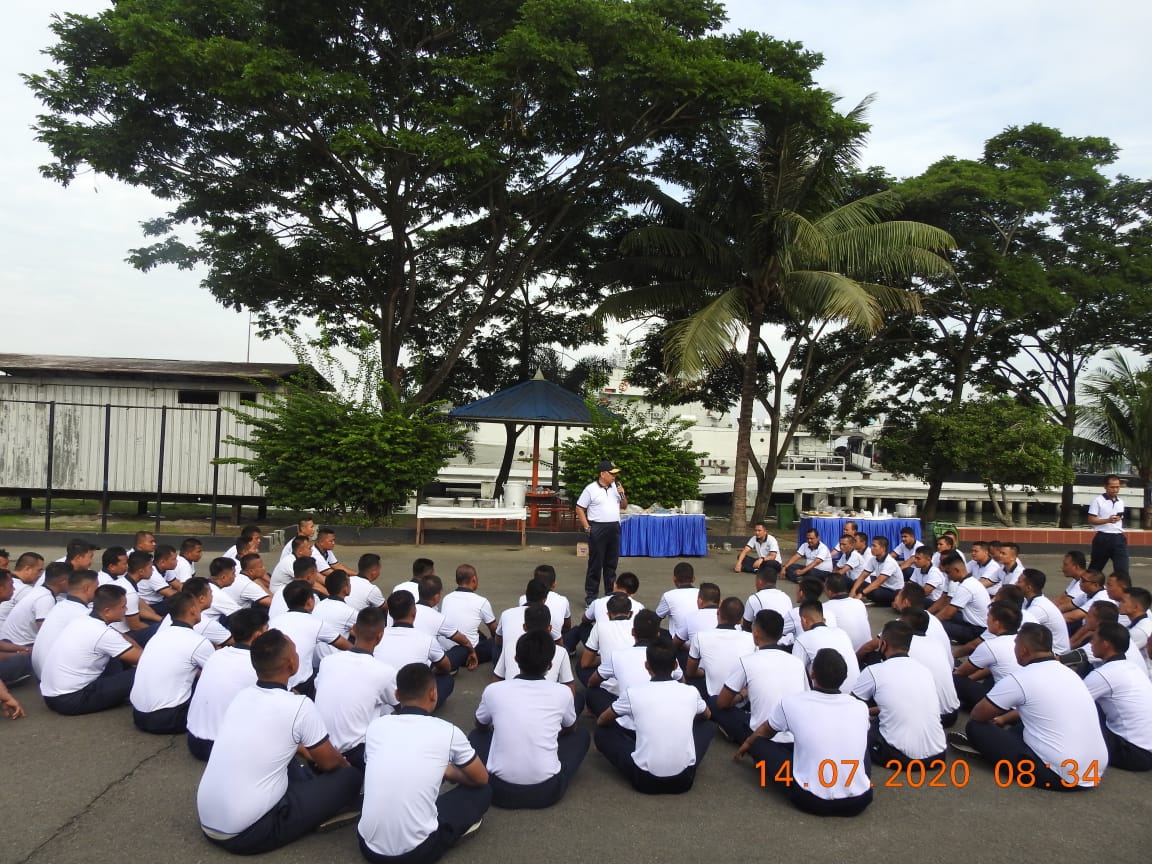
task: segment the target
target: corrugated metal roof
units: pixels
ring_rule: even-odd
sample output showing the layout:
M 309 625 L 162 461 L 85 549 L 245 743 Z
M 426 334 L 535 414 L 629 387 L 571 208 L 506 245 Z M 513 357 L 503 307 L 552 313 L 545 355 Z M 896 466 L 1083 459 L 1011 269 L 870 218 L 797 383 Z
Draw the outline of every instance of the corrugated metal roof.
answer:
M 72 376 L 126 378 L 181 379 L 282 380 L 298 375 L 302 368 L 297 364 L 251 363 L 96 357 L 56 355 L 0 354 L 0 371 L 8 374 L 31 373 L 58 377 Z M 332 386 L 310 367 L 304 367 L 311 370 L 326 390 Z

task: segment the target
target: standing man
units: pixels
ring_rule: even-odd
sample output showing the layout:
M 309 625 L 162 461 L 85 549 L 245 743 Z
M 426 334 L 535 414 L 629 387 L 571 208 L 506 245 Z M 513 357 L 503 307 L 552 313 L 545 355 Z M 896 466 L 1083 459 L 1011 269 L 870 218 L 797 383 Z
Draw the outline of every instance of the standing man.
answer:
M 610 459 L 599 462 L 597 480 L 587 486 L 579 496 L 576 506 L 576 513 L 582 527 L 589 534 L 589 559 L 586 575 L 585 598 L 586 606 L 590 606 L 598 596 L 602 573 L 604 593 L 610 595 L 614 586 L 619 555 L 620 535 L 620 511 L 628 505 L 625 491 L 617 478 L 620 470 Z
M 1119 500 L 1120 480 L 1117 475 L 1111 474 L 1105 478 L 1104 493 L 1095 499 L 1089 507 L 1088 520 L 1094 532 L 1091 550 L 1091 560 L 1087 569 L 1102 572 L 1106 563 L 1111 560 L 1114 571 L 1129 574 L 1129 558 L 1126 538 L 1123 525 L 1124 511 L 1124 503 Z

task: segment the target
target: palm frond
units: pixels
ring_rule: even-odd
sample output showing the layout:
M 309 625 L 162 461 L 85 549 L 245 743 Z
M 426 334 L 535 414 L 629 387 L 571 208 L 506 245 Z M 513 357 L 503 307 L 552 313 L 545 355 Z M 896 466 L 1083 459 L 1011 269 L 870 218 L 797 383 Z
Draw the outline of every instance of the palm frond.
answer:
M 669 373 L 687 378 L 697 377 L 709 368 L 714 368 L 722 364 L 742 331 L 747 315 L 742 292 L 739 288 L 733 288 L 718 297 L 703 308 L 686 319 L 674 323 L 665 330 L 665 352 Z
M 591 317 L 592 323 L 600 324 L 609 319 L 625 321 L 652 315 L 667 317 L 682 314 L 684 309 L 691 309 L 699 305 L 707 295 L 696 280 L 670 281 L 634 288 L 611 295 L 601 302 Z
M 943 276 L 952 273 L 952 265 L 934 252 L 954 248 L 954 242 L 948 233 L 919 222 L 885 222 L 847 230 L 828 238 L 828 258 L 825 266 L 862 278 L 906 279 L 919 276 L 925 278 Z
M 873 225 L 899 212 L 902 208 L 902 202 L 894 192 L 889 190 L 862 197 L 837 207 L 814 221 L 820 229 L 830 235 L 836 235 L 852 229 Z
M 784 289 L 784 302 L 792 309 L 805 317 L 813 315 L 830 320 L 840 321 L 873 333 L 881 325 L 883 317 L 879 302 L 864 285 L 840 273 L 828 271 L 807 270 L 788 273 Z
M 874 298 L 885 314 L 916 314 L 922 311 L 921 295 L 916 291 L 904 289 L 878 283 L 861 282 L 862 287 Z

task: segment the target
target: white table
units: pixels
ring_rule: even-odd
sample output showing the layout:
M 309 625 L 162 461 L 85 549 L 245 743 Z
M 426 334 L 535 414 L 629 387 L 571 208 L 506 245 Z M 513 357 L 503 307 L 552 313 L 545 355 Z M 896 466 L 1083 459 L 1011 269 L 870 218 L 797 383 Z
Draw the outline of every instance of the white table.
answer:
M 416 525 L 416 545 L 422 545 L 424 538 L 424 530 L 423 519 L 449 519 L 490 520 L 501 519 L 519 522 L 521 546 L 526 546 L 527 507 L 506 508 L 448 507 L 425 505 L 418 505 Z

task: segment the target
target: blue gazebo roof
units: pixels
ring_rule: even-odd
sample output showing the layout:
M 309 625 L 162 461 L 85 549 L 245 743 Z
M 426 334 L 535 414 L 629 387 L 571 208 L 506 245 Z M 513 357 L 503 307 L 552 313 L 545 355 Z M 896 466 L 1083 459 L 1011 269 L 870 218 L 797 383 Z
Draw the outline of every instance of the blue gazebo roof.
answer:
M 511 422 L 550 425 L 587 426 L 593 424 L 593 417 L 588 405 L 583 397 L 544 379 L 539 371 L 536 377 L 449 412 L 449 417 L 470 422 Z M 600 418 L 612 418 L 611 412 L 600 410 Z

